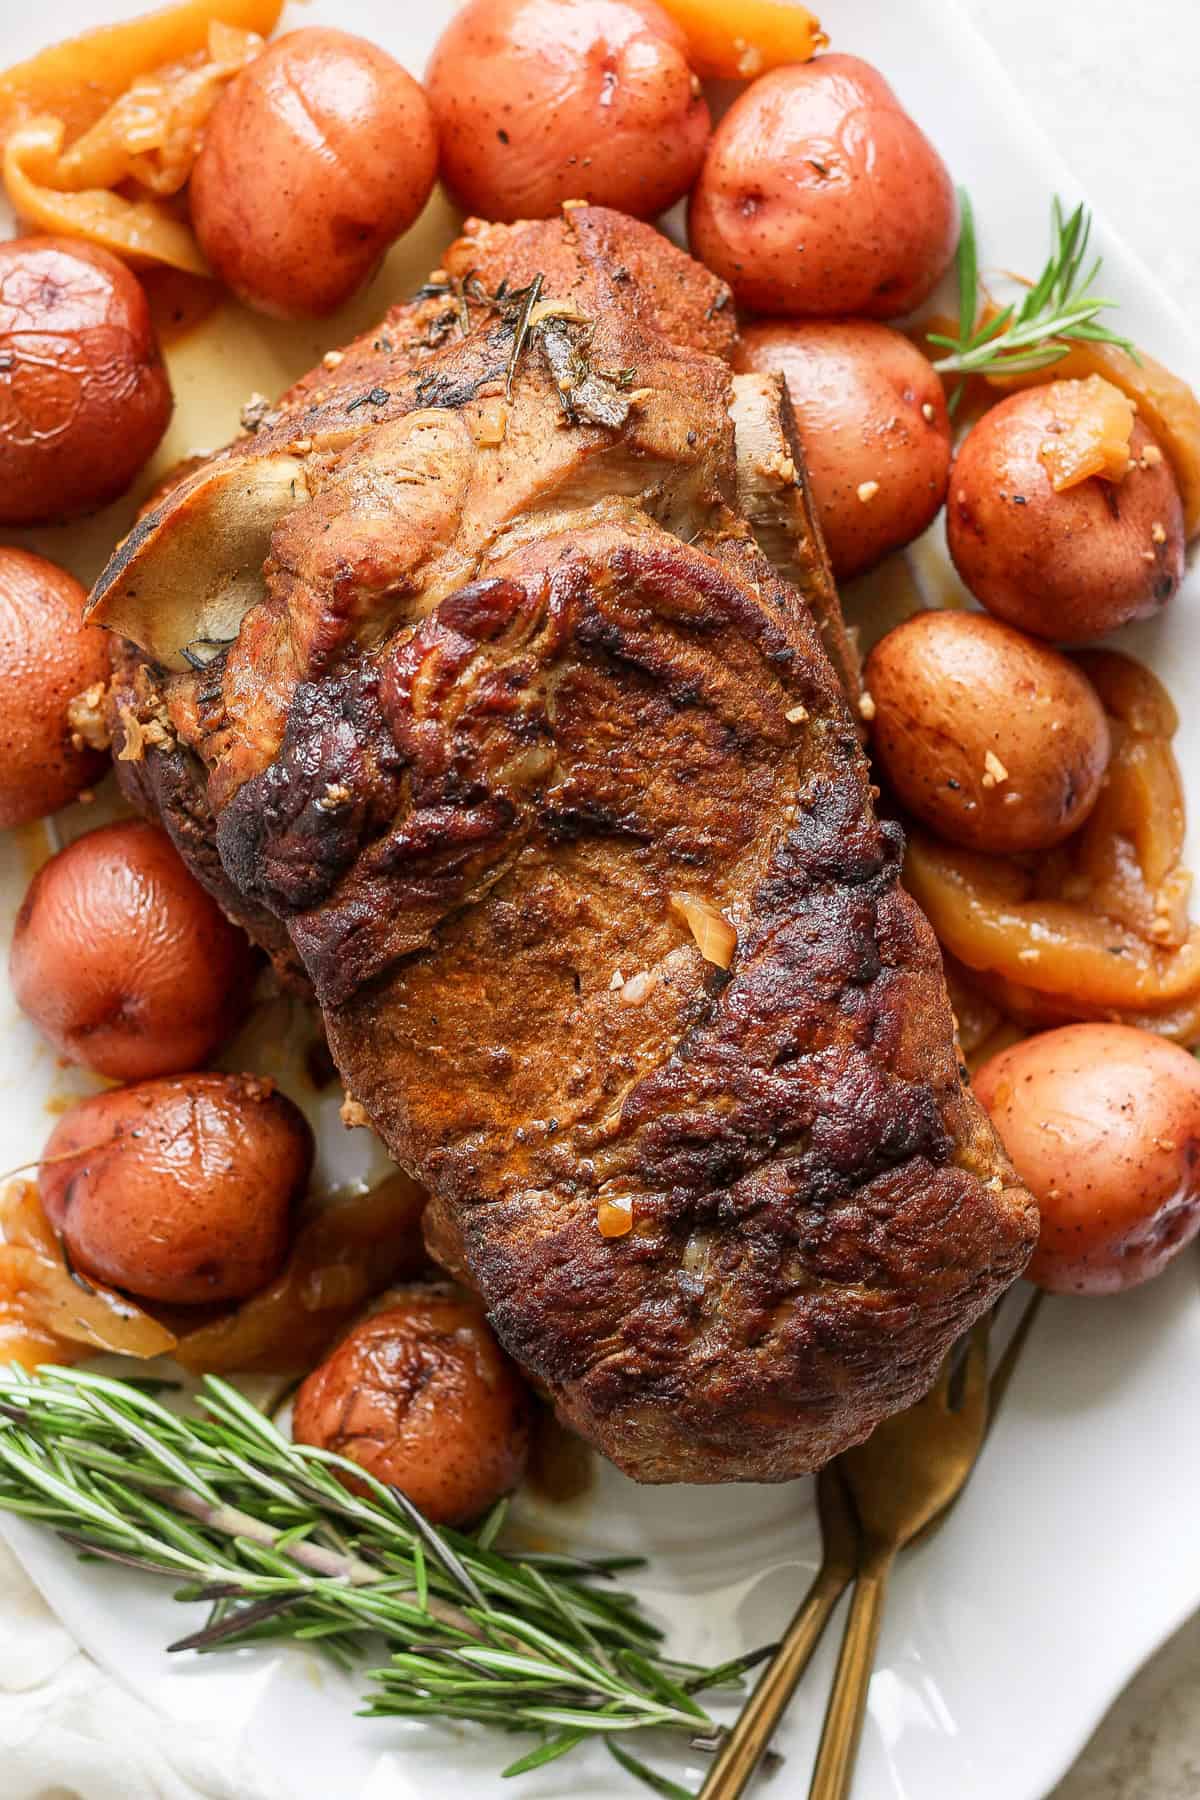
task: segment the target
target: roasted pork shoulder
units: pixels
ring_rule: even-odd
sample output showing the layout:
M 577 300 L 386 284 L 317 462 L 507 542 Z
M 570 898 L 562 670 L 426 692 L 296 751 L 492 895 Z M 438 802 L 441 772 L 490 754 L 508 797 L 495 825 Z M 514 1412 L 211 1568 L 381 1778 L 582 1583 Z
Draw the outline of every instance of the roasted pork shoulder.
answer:
M 648 1481 L 777 1480 L 812 1470 L 927 1389 L 948 1346 L 1025 1266 L 1037 1222 L 960 1067 L 936 941 L 899 882 L 901 831 L 878 819 L 851 703 L 857 676 L 810 506 L 790 412 L 771 378 L 730 376 L 733 314 L 724 286 L 648 228 L 601 209 L 569 207 L 560 220 L 498 228 L 470 222 L 423 293 L 301 382 L 223 454 L 181 476 L 120 548 L 94 594 L 93 613 L 133 642 L 118 657 L 110 708 L 124 776 L 226 908 L 315 991 L 349 1096 L 432 1196 L 426 1225 L 436 1256 L 482 1295 L 499 1336 L 572 1424 L 632 1476 Z

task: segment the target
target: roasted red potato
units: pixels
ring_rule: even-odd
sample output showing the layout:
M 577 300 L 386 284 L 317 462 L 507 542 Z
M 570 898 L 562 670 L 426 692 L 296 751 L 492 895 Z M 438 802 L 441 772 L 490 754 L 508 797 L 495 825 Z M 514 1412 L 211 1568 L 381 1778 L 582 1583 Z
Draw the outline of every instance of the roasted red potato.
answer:
M 1120 1024 L 1076 1024 L 1035 1036 L 995 1055 L 977 1072 L 973 1083 L 1020 1175 L 1038 1201 L 1042 1216 L 1041 1236 L 1026 1276 L 1048 1291 L 1096 1295 L 1117 1292 L 1155 1277 L 1200 1231 L 1200 1065 L 1192 1054 L 1152 1033 Z
M 434 1522 L 463 1524 L 477 1517 L 518 1483 L 526 1466 L 530 1426 L 530 1400 L 525 1384 L 496 1342 L 478 1302 L 448 1287 L 428 1285 L 397 1290 L 386 1307 L 356 1327 L 302 1385 L 296 1401 L 292 1431 L 297 1439 L 345 1455 L 381 1482 L 396 1486 Z
M 751 324 L 744 329 L 734 355 L 738 370 L 782 373 L 796 414 L 810 484 L 835 576 L 841 581 L 861 574 L 927 529 L 945 499 L 951 456 L 950 430 L 942 384 L 923 355 L 900 333 L 877 322 L 858 320 L 799 320 Z
M 74 518 L 114 500 L 127 489 L 164 434 L 172 411 L 172 396 L 145 294 L 135 276 L 116 258 L 100 248 L 65 238 L 32 237 L 0 243 L 0 525 L 27 526 Z
M 63 1056 L 114 1080 L 135 1080 L 195 1067 L 212 1055 L 240 1018 L 248 1000 L 253 967 L 250 944 L 188 872 L 164 831 L 144 821 L 120 821 L 87 833 L 51 858 L 35 876 L 18 915 L 10 956 L 10 977 L 17 1003 Z
M 469 0 L 456 14 L 437 44 L 426 76 L 437 124 L 442 178 L 464 210 L 495 220 L 551 216 L 564 200 L 581 199 L 651 219 L 687 192 L 699 169 L 710 128 L 709 109 L 687 60 L 686 35 L 653 0 Z
M 1182 505 L 1171 465 L 1141 419 L 1133 418 L 1117 480 L 1097 473 L 1057 491 L 1053 480 L 1063 438 L 1076 427 L 1078 381 L 1054 382 L 1015 393 L 987 411 L 963 440 L 952 467 L 947 512 L 947 543 L 960 576 L 984 608 L 1023 630 L 1056 641 L 1080 643 L 1162 610 L 1178 588 L 1183 572 L 1185 538 Z
M 0 547 L 0 827 L 13 827 L 45 816 L 68 804 L 106 772 L 108 756 L 83 741 L 67 715 L 76 697 L 109 677 L 109 655 L 107 634 L 81 620 L 86 592 L 68 572 L 29 551 Z
M 150 1301 L 182 1305 L 243 1299 L 265 1286 L 279 1272 L 287 1255 L 294 1210 L 307 1188 L 313 1153 L 312 1134 L 300 1111 L 265 1078 L 202 1072 L 147 1082 L 91 1096 L 63 1116 L 46 1146 L 38 1177 L 42 1203 L 76 1270 Z
M 713 133 L 690 203 L 689 230 L 693 253 L 728 282 L 747 310 L 775 315 L 855 315 L 886 319 L 899 317 L 924 301 L 950 262 L 958 233 L 954 187 L 940 157 L 876 69 L 854 56 L 827 54 L 765 74 L 738 98 Z
M 921 612 L 893 629 L 873 648 L 863 676 L 874 705 L 871 732 L 872 749 L 886 780 L 906 807 L 941 836 L 964 847 L 998 854 L 1050 849 L 1086 821 L 1099 796 L 1111 749 L 1108 723 L 1099 696 L 1084 673 L 1060 653 L 983 614 L 948 610 Z
M 370 278 L 389 245 L 413 224 L 429 197 L 436 174 L 436 138 L 428 101 L 420 85 L 385 51 L 362 38 L 329 27 L 307 27 L 279 37 L 232 82 L 212 112 L 190 184 L 191 217 L 201 248 L 222 280 L 250 307 L 279 317 L 322 316 L 334 311 Z

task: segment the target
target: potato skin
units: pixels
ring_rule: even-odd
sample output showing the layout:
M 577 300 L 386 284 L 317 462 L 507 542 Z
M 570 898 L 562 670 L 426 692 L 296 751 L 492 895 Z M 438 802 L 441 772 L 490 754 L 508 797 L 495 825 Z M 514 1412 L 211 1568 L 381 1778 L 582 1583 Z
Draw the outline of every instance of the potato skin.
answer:
M 1082 825 L 1097 801 L 1111 749 L 1109 725 L 1097 692 L 1082 671 L 1058 652 L 983 614 L 931 610 L 904 621 L 876 644 L 867 660 L 863 678 L 874 703 L 871 745 L 886 779 L 906 808 L 952 843 L 997 854 L 1049 849 Z M 988 765 L 988 754 L 1003 768 Z
M 903 315 L 926 298 L 952 258 L 957 238 L 957 205 L 951 178 L 936 151 L 875 68 L 855 56 L 828 54 L 765 74 L 738 98 L 714 131 L 689 206 L 689 232 L 693 253 L 729 283 L 742 306 L 758 313 L 792 315 L 855 315 L 887 319 Z
M 19 912 L 10 953 L 9 973 L 17 1003 L 62 1055 L 114 1080 L 135 1080 L 193 1068 L 213 1054 L 240 1017 L 248 998 L 253 966 L 250 944 L 193 878 L 164 832 L 146 821 L 119 821 L 83 835 L 49 860 L 36 874 Z
M 172 412 L 172 395 L 144 291 L 133 274 L 113 256 L 98 247 L 68 239 L 43 236 L 0 242 L 0 525 L 25 526 L 67 520 L 97 509 L 121 495 L 161 441 Z
M 1079 642 L 1102 636 L 1128 622 L 1150 616 L 1166 605 L 1182 579 L 1185 539 L 1180 496 L 1167 457 L 1141 466 L 1153 438 L 1140 420 L 1135 420 L 1129 448 L 1135 465 L 1117 486 L 1095 476 L 1057 494 L 1037 453 L 1056 423 L 1054 390 L 1068 384 L 1052 383 L 1015 393 L 987 411 L 965 437 L 952 467 L 947 512 L 947 537 L 951 556 L 965 584 L 987 610 L 1021 629 L 1054 641 Z
M 303 1115 L 270 1081 L 256 1076 L 202 1073 L 145 1082 L 89 1097 L 63 1116 L 46 1146 L 38 1186 L 48 1219 L 62 1236 L 76 1269 L 148 1300 L 183 1305 L 241 1299 L 256 1293 L 277 1275 L 288 1252 L 292 1212 L 307 1187 L 313 1155 L 312 1135 Z
M 191 217 L 202 249 L 223 281 L 249 306 L 278 317 L 323 316 L 333 311 L 369 278 L 388 246 L 412 224 L 429 198 L 436 172 L 436 141 L 431 111 L 421 86 L 387 52 L 359 37 L 328 27 L 306 27 L 278 38 L 231 83 L 213 110 L 190 183 Z
M 951 434 L 942 384 L 924 356 L 900 333 L 877 322 L 858 320 L 798 320 L 745 326 L 734 354 L 738 371 L 782 372 L 795 410 L 810 483 L 835 576 L 843 581 L 864 572 L 927 528 L 945 499 L 951 456 Z M 873 482 L 878 488 L 864 501 L 858 489 Z
M 687 191 L 699 170 L 710 128 L 709 108 L 688 65 L 685 33 L 653 0 L 471 0 L 454 17 L 435 48 L 427 73 L 429 96 L 436 116 L 443 181 L 463 209 L 494 220 L 552 216 L 564 199 L 582 199 L 652 219 Z
M 101 751 L 74 745 L 66 711 L 71 700 L 89 686 L 109 679 L 109 654 L 107 633 L 82 621 L 85 591 L 70 574 L 44 558 L 16 547 L 0 547 L 0 827 L 11 828 L 49 815 L 70 802 L 105 773 L 109 759 Z
M 1020 1175 L 1043 1210 L 1041 1236 L 1026 1276 L 1050 1292 L 1110 1294 L 1151 1279 L 1200 1232 L 1200 1064 L 1182 1048 L 1149 1032 L 1120 1024 L 1076 1024 L 1037 1035 L 992 1057 L 977 1073 L 973 1083 Z
M 350 1458 L 382 1482 L 397 1485 L 433 1522 L 456 1524 L 474 1520 L 521 1479 L 528 1455 L 530 1404 L 526 1386 L 493 1337 L 478 1302 L 446 1286 L 427 1285 L 397 1291 L 385 1308 L 359 1324 L 301 1386 L 294 1408 L 293 1436 Z

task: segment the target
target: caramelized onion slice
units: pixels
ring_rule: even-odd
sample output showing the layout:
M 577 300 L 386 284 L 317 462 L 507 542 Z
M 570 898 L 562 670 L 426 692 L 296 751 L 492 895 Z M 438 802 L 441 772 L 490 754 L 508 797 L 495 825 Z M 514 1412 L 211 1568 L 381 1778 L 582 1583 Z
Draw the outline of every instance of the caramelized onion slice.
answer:
M 287 1265 L 275 1282 L 228 1315 L 181 1337 L 175 1356 L 182 1365 L 195 1373 L 247 1371 L 290 1373 L 309 1370 L 367 1302 L 394 1281 L 419 1273 L 427 1262 L 419 1223 L 427 1200 L 424 1191 L 400 1171 L 371 1191 L 343 1198 L 313 1213 L 302 1227 Z
M 14 1343 L 23 1334 L 32 1341 L 64 1339 L 80 1347 L 79 1355 L 103 1351 L 145 1359 L 173 1350 L 175 1335 L 126 1297 L 100 1283 L 71 1274 L 41 1207 L 36 1188 L 32 1183 L 11 1183 L 0 1200 L 0 1219 L 5 1241 L 0 1244 L 0 1325 Z
M 83 1360 L 92 1353 L 88 1347 L 57 1336 L 4 1311 L 0 1304 L 0 1364 L 13 1363 L 31 1371 L 44 1364 L 61 1365 Z
M 184 0 L 177 4 L 95 29 L 51 46 L 0 74 L 0 139 L 6 137 L 14 125 L 38 113 L 51 113 L 63 121 L 69 140 L 88 129 L 120 94 L 147 72 L 188 58 L 205 49 L 214 22 L 266 37 L 275 28 L 284 0 Z
M 1065 999 L 1075 997 L 1090 1007 L 1150 1011 L 1175 1007 L 1200 994 L 1200 931 L 1194 930 L 1179 948 L 1158 949 L 1127 928 L 1068 901 L 1013 896 L 1011 866 L 1001 859 L 955 849 L 915 829 L 911 834 L 905 862 L 904 883 L 928 917 L 941 944 L 970 969 L 985 971 Z
M 1167 690 L 1151 670 L 1131 657 L 1109 649 L 1089 649 L 1074 652 L 1072 658 L 1088 677 L 1097 691 L 1106 712 L 1140 735 L 1173 738 L 1178 728 L 1178 713 Z
M 161 201 L 153 199 L 130 200 L 106 189 L 88 189 L 77 192 L 60 191 L 54 183 L 61 153 L 64 129 L 62 120 L 43 114 L 14 129 L 4 147 L 3 180 L 13 209 L 25 224 L 45 233 L 85 239 L 129 261 L 164 264 L 198 276 L 209 273 L 190 228 Z
M 1135 416 L 1135 406 L 1125 394 L 1097 374 L 1079 380 L 1051 382 L 1049 391 L 1053 398 L 1053 423 L 1037 452 L 1055 492 L 1063 492 L 1092 477 L 1100 477 L 1115 485 L 1123 481 L 1130 467 L 1130 444 Z
M 59 158 L 53 185 L 72 191 L 84 189 L 112 189 L 130 180 L 162 197 L 178 193 L 189 180 L 208 118 L 224 86 L 263 49 L 259 35 L 215 22 L 210 26 L 206 53 L 139 76 L 80 138 L 71 143 Z

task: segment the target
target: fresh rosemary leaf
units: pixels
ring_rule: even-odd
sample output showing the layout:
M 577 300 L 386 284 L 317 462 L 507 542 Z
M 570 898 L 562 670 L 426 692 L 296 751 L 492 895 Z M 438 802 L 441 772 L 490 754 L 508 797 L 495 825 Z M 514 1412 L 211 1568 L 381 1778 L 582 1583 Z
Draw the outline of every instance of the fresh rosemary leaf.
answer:
M 580 1615 L 577 1608 L 564 1602 L 551 1583 L 537 1570 L 523 1563 L 522 1567 L 545 1601 L 548 1610 L 555 1616 L 568 1639 L 587 1651 L 594 1653 L 599 1652 L 599 1644 L 591 1629 Z
M 1006 306 L 991 317 L 980 321 L 980 290 L 974 213 L 967 193 L 960 191 L 960 235 L 956 259 L 959 305 L 957 336 L 928 332 L 928 342 L 947 353 L 933 363 L 938 373 L 962 375 L 948 402 L 952 413 L 959 403 L 968 374 L 1017 375 L 1046 369 L 1067 355 L 1073 341 L 1108 343 L 1138 359 L 1133 342 L 1099 322 L 1101 314 L 1116 304 L 1092 291 L 1102 265 L 1099 257 L 1086 266 L 1092 219 L 1082 203 L 1067 217 L 1057 195 L 1051 207 L 1052 247 L 1047 261 L 1018 304 Z
M 620 1716 L 608 1710 L 586 1711 L 564 1707 L 533 1706 L 526 1709 L 528 1717 L 544 1723 L 578 1729 L 582 1733 L 602 1735 L 612 1731 L 625 1731 L 638 1729 L 648 1723 L 659 1724 L 659 1719 L 649 1720 Z
M 620 1665 L 628 1670 L 655 1697 L 705 1723 L 709 1722 L 707 1714 L 691 1695 L 668 1676 L 661 1667 L 634 1651 L 626 1649 L 616 1653 Z
M 490 1548 L 499 1534 L 507 1517 L 509 1506 L 508 1498 L 502 1498 L 493 1507 L 475 1535 L 475 1541 L 482 1550 Z
M 334 1454 L 290 1443 L 239 1392 L 211 1376 L 202 1386 L 198 1416 L 168 1411 L 147 1391 L 85 1370 L 46 1368 L 37 1375 L 0 1369 L 0 1507 L 50 1526 L 82 1554 L 162 1575 L 180 1601 L 210 1605 L 206 1621 L 172 1646 L 202 1653 L 287 1640 L 315 1644 L 344 1667 L 361 1666 L 361 1645 L 383 1641 L 390 1661 L 363 1676 L 373 1684 L 362 1709 L 367 1716 L 452 1719 L 538 1735 L 539 1745 L 508 1768 L 513 1775 L 564 1755 L 588 1738 L 655 1728 L 692 1738 L 717 1729 L 691 1695 L 742 1666 L 709 1671 L 669 1660 L 657 1649 L 662 1634 L 640 1614 L 635 1597 L 611 1585 L 615 1571 L 639 1560 L 617 1557 L 588 1560 L 547 1553 L 515 1562 L 495 1547 L 504 1512 L 496 1508 L 476 1535 L 434 1527 L 401 1495 Z M 343 1485 L 349 1472 L 366 1492 Z
M 619 1765 L 653 1791 L 669 1800 L 695 1800 L 689 1790 L 646 1766 L 615 1740 L 607 1739 L 606 1746 Z
M 979 310 L 977 249 L 972 202 L 966 190 L 961 187 L 958 191 L 960 208 L 960 233 L 956 256 L 956 268 L 959 302 L 959 345 L 964 344 L 974 331 Z
M 502 1771 L 502 1778 L 512 1778 L 544 1766 L 564 1755 L 584 1741 L 588 1734 L 581 1731 L 567 1731 L 549 1740 L 541 1746 L 515 1761 Z
M 753 1651 L 747 1652 L 722 1664 L 707 1669 L 677 1664 L 671 1665 L 674 1675 L 682 1677 L 682 1685 L 689 1694 L 741 1687 L 743 1676 L 771 1658 L 779 1647 L 777 1643 L 767 1643 Z

